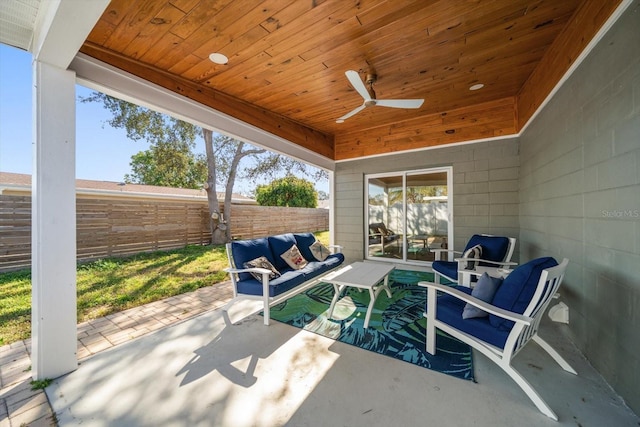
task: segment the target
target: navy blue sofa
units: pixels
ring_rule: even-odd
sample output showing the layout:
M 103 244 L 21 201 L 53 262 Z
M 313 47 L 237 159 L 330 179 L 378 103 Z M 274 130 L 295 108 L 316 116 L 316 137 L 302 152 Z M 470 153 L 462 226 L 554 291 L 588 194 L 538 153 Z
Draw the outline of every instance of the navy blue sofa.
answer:
M 289 233 L 248 240 L 238 240 L 227 244 L 227 251 L 230 267 L 224 270 L 230 273 L 233 286 L 234 297 L 225 307 L 225 311 L 240 298 L 259 299 L 264 301 L 264 324 L 269 325 L 269 307 L 305 290 L 309 287 L 319 282 L 324 275 L 340 266 L 345 261 L 340 246 L 330 246 L 333 252 L 322 261 L 315 258 L 310 248 L 317 238 L 311 233 Z M 307 263 L 303 268 L 295 270 L 280 255 L 291 249 L 295 244 Z M 264 256 L 277 271 L 280 277 L 275 277 L 270 270 L 263 268 L 247 268 L 246 263 Z M 257 281 L 256 276 L 262 279 Z

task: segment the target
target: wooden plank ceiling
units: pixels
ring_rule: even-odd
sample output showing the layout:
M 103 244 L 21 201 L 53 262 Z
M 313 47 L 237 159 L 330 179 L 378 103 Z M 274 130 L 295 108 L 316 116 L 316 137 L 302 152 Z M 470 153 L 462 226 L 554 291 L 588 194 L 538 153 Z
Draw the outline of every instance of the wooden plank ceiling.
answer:
M 619 4 L 621 0 L 413 0 L 139 0 L 112 0 L 80 51 L 133 74 L 278 135 L 332 159 L 338 160 L 517 133 L 530 117 L 594 35 Z M 345 70 L 357 70 L 363 80 L 369 72 L 379 76 L 374 86 L 378 99 L 424 98 L 423 106 L 415 110 L 379 107 L 368 108 L 339 124 L 335 120 L 364 102 L 347 80 Z M 217 65 L 208 58 L 212 52 L 224 53 L 230 60 L 224 65 Z M 485 84 L 481 90 L 469 91 L 470 85 Z

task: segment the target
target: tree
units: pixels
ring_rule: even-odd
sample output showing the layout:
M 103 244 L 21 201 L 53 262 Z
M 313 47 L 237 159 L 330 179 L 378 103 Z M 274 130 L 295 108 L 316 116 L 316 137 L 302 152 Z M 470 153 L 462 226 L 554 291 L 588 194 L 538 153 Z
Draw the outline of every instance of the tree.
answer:
M 210 129 L 202 128 L 108 95 L 96 92 L 87 97 L 81 98 L 81 102 L 100 102 L 114 116 L 106 122 L 113 127 L 125 129 L 129 138 L 133 140 L 145 139 L 150 145 L 150 149 L 138 153 L 131 158 L 132 173 L 125 176 L 125 180 L 142 184 L 192 188 L 204 187 L 207 193 L 213 244 L 221 244 L 231 240 L 231 230 L 229 226 L 232 192 L 237 178 L 246 178 L 255 180 L 259 178 L 272 178 L 283 173 L 290 174 L 294 172 L 320 179 L 327 176 L 325 171 L 313 168 L 301 162 L 273 153 L 227 136 L 213 133 Z M 206 156 L 193 154 L 196 138 L 201 136 L 204 140 Z M 225 188 L 224 209 L 226 219 L 220 211 L 217 189 L 218 184 Z M 250 163 L 241 168 L 241 162 L 246 158 L 252 158 Z
M 274 180 L 269 185 L 259 185 L 256 190 L 256 200 L 259 205 L 264 206 L 280 206 L 317 208 L 317 203 L 318 195 L 312 182 L 306 180 L 292 175 L 287 175 L 286 177 Z

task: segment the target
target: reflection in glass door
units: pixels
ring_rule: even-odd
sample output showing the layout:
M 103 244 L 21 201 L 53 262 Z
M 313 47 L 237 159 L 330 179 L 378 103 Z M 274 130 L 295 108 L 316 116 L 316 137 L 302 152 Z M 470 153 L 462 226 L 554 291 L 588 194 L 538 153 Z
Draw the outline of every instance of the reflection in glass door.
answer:
M 366 259 L 386 259 L 411 262 L 429 262 L 435 260 L 431 249 L 448 247 L 452 228 L 450 219 L 451 199 L 450 189 L 451 168 L 440 168 L 428 170 L 379 175 L 369 175 L 365 177 L 367 185 L 367 203 L 366 220 L 368 236 L 366 240 Z

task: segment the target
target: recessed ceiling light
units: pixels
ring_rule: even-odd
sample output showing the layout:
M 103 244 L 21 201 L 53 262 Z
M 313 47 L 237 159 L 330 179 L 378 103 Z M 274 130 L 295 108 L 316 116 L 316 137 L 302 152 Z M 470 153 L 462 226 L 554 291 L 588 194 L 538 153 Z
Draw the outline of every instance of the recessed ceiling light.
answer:
M 209 55 L 209 59 L 213 62 L 217 64 L 224 65 L 228 63 L 228 57 L 221 53 L 213 53 Z
M 484 84 L 480 83 L 476 84 L 475 84 L 471 86 L 470 86 L 469 90 L 473 91 L 478 90 L 484 87 Z

